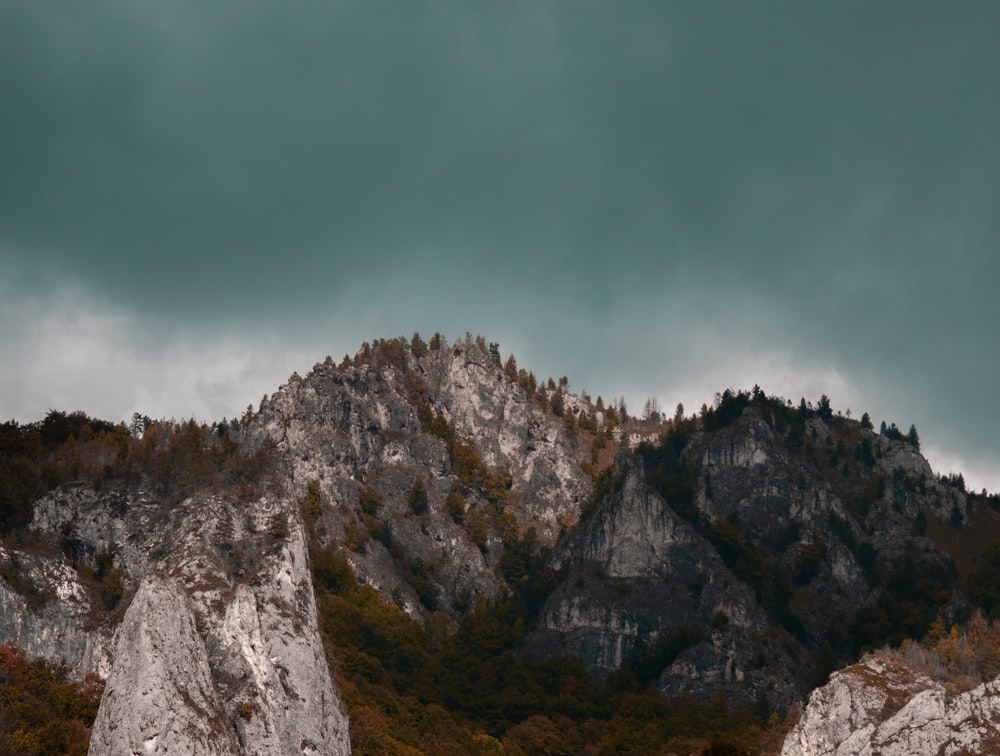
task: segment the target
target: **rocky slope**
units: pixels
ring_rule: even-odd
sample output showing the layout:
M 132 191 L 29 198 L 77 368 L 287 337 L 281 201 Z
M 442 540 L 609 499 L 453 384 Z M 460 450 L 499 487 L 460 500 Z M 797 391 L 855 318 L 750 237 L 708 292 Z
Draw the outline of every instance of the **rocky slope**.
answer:
M 396 343 L 376 345 L 373 356 L 339 368 L 330 361 L 317 365 L 305 378 L 295 376 L 262 404 L 251 429 L 277 442 L 289 487 L 300 494 L 313 482 L 325 504 L 320 525 L 327 539 L 348 543 L 355 572 L 414 616 L 421 615 L 421 599 L 399 566 L 417 561 L 432 568 L 432 594 L 424 593 L 423 606 L 447 608 L 458 593 L 494 599 L 503 587 L 495 568 L 503 549 L 504 521 L 515 529 L 533 526 L 543 542 L 554 543 L 563 522 L 575 522 L 592 486 L 589 476 L 579 467 L 585 451 L 564 423 L 503 370 L 498 356 L 482 342 L 468 339 L 438 349 L 413 351 Z M 426 511 L 415 512 L 408 498 L 418 484 L 426 490 Z M 449 511 L 446 501 L 452 491 L 460 495 L 452 500 L 458 511 Z
M 972 754 L 997 753 L 1000 749 L 1000 680 L 995 680 L 961 693 L 950 693 L 942 683 L 910 668 L 900 659 L 871 654 L 860 662 L 834 674 L 829 683 L 812 693 L 802 718 L 786 738 L 781 756 L 894 756 Z
M 420 354 L 385 348 L 340 369 L 327 360 L 304 378 L 296 376 L 230 429 L 248 451 L 271 444 L 271 482 L 262 490 L 188 486 L 180 496 L 169 482 L 200 462 L 189 453 L 128 480 L 63 486 L 33 505 L 32 540 L 1 547 L 0 640 L 19 644 L 30 654 L 62 661 L 77 675 L 96 670 L 108 681 L 93 733 L 92 752 L 349 753 L 347 721 L 318 634 L 306 542 L 348 548 L 355 572 L 416 618 L 438 605 L 450 611 L 456 594 L 494 599 L 504 586 L 495 569 L 506 537 L 531 522 L 544 540 L 555 541 L 562 520 L 575 520 L 592 484 L 578 464 L 582 453 L 565 424 L 502 370 L 496 354 L 480 341 L 467 340 Z M 183 440 L 163 441 L 150 454 L 171 457 Z M 417 486 L 425 493 L 421 512 L 408 500 Z M 413 565 L 426 566 L 427 580 L 415 587 Z M 461 490 L 457 507 L 446 510 L 447 494 Z M 309 494 L 315 495 L 314 509 L 301 506 Z
M 664 696 L 692 695 L 707 701 L 720 688 L 732 702 L 783 709 L 801 697 L 837 663 L 852 660 L 858 646 L 892 641 L 886 631 L 905 613 L 888 599 L 893 574 L 910 581 L 925 574 L 934 590 L 945 590 L 954 576 L 951 561 L 914 524 L 922 517 L 942 520 L 966 508 L 965 494 L 938 481 L 912 444 L 880 435 L 844 418 L 793 409 L 777 400 L 730 396 L 702 422 L 666 435 L 661 444 L 623 452 L 616 460 L 610 486 L 587 517 L 560 542 L 553 562 L 567 574 L 546 605 L 533 643 L 537 654 L 566 653 L 579 657 L 599 676 L 624 666 L 655 680 Z M 929 594 L 914 596 L 912 609 L 929 623 L 940 606 Z
M 786 652 L 787 633 L 772 633 L 767 613 L 756 600 L 753 589 L 731 573 L 710 542 L 672 509 L 664 498 L 646 481 L 643 458 L 625 452 L 615 463 L 621 482 L 596 514 L 560 543 L 553 565 L 566 569 L 566 577 L 544 607 L 540 629 L 532 639 L 537 655 L 565 654 L 579 658 L 593 671 L 602 676 L 627 665 L 640 674 L 659 675 L 661 691 L 668 697 L 691 693 L 708 698 L 720 687 L 744 705 L 761 691 L 789 687 L 782 675 L 799 661 Z M 770 671 L 753 661 L 764 652 L 774 660 Z M 792 700 L 795 690 L 782 690 Z
M 346 718 L 330 676 L 317 627 L 303 531 L 296 506 L 289 499 L 265 497 L 246 503 L 222 494 L 197 494 L 167 507 L 160 498 L 142 490 L 97 490 L 82 486 L 59 491 L 36 504 L 34 524 L 37 533 L 47 533 L 86 547 L 86 552 L 111 554 L 126 593 L 118 612 L 135 592 L 116 627 L 117 614 L 100 619 L 99 602 L 78 573 L 52 556 L 46 569 L 62 567 L 57 596 L 35 615 L 23 606 L 3 616 L 34 617 L 33 622 L 12 640 L 81 671 L 96 669 L 108 678 L 92 739 L 91 752 L 100 754 L 188 752 L 239 753 L 346 753 L 350 751 Z M 45 647 L 48 637 L 74 639 Z M 45 627 L 34 637 L 25 636 L 44 623 Z

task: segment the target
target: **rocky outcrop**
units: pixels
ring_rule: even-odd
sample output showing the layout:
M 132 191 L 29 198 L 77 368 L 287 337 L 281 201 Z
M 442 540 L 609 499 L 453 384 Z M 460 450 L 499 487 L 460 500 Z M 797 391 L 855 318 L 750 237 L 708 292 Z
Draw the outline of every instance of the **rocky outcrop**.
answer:
M 685 695 L 708 699 L 722 688 L 733 702 L 748 705 L 765 692 L 774 703 L 794 701 L 798 693 L 786 670 L 795 666 L 786 649 L 791 639 L 772 624 L 750 587 L 733 575 L 706 537 L 680 516 L 647 481 L 642 458 L 624 451 L 616 461 L 617 486 L 605 505 L 560 543 L 552 564 L 566 575 L 546 604 L 531 646 L 538 656 L 567 655 L 581 659 L 591 672 L 601 678 L 624 666 L 652 676 L 664 696 L 671 698 Z M 769 663 L 760 663 L 765 653 Z
M 914 527 L 920 516 L 945 520 L 966 506 L 964 493 L 938 481 L 912 444 L 882 436 L 858 423 L 746 397 L 746 404 L 728 420 L 680 430 L 691 436 L 666 440 L 679 454 L 654 446 L 623 451 L 615 461 L 613 488 L 594 503 L 593 512 L 559 542 L 552 565 L 567 572 L 546 605 L 531 644 L 537 654 L 566 653 L 578 658 L 599 678 L 622 666 L 660 664 L 653 673 L 664 696 L 692 695 L 706 700 L 721 688 L 731 702 L 783 709 L 801 698 L 838 662 L 852 662 L 858 630 L 855 619 L 863 609 L 874 612 L 888 576 L 924 570 L 932 576 L 952 574 L 951 561 Z
M 489 469 L 509 471 L 517 501 L 513 511 L 523 523 L 540 526 L 539 535 L 551 542 L 558 535 L 561 520 L 574 522 L 591 489 L 591 480 L 579 467 L 585 453 L 565 423 L 525 392 L 501 367 L 498 356 L 476 341 L 466 340 L 416 355 L 407 349 L 393 362 L 362 362 L 339 368 L 329 361 L 316 365 L 306 377 L 294 377 L 263 403 L 254 424 L 288 451 L 291 477 L 301 485 L 316 478 L 328 486 L 333 499 L 351 498 L 352 492 L 346 484 L 360 475 L 374 486 L 390 469 L 418 473 L 433 480 L 454 476 L 443 441 L 425 432 L 426 418 L 437 415 L 450 423 L 457 439 L 471 442 Z
M 29 549 L 10 549 L 0 546 L 0 572 L 8 579 L 0 580 L 0 638 L 2 642 L 17 644 L 30 657 L 39 657 L 62 661 L 67 667 L 69 674 L 79 680 L 89 670 L 106 675 L 110 667 L 109 647 L 112 634 L 107 628 L 98 627 L 91 621 L 92 597 L 75 570 L 60 559 L 48 558 Z
M 0 550 L 0 566 L 11 580 L 0 581 L 0 639 L 20 644 L 30 654 L 64 662 L 77 677 L 95 670 L 108 680 L 93 740 L 95 753 L 186 751 L 228 753 L 348 753 L 347 720 L 329 672 L 318 629 L 300 503 L 310 485 L 321 494 L 322 507 L 310 515 L 321 541 L 346 550 L 359 577 L 418 619 L 433 605 L 448 611 L 456 594 L 496 598 L 504 586 L 495 568 L 502 552 L 500 509 L 480 477 L 487 470 L 504 498 L 503 513 L 515 527 L 535 526 L 543 542 L 553 542 L 564 522 L 575 520 L 592 484 L 579 465 L 583 453 L 566 425 L 501 368 L 497 355 L 477 339 L 435 349 L 380 353 L 339 368 L 327 360 L 304 377 L 294 376 L 233 431 L 246 451 L 274 442 L 274 477 L 265 495 L 210 488 L 177 496 L 163 478 L 155 485 L 143 477 L 126 483 L 65 486 L 35 503 L 32 525 L 39 544 Z M 437 594 L 417 593 L 402 567 L 419 563 Z M 472 477 L 460 485 L 456 449 L 478 456 Z M 427 511 L 415 513 L 407 497 L 418 480 L 427 492 Z M 447 510 L 445 500 L 455 490 L 463 491 L 462 511 Z M 369 510 L 361 509 L 361 494 L 378 498 Z M 427 433 L 428 418 L 448 432 Z
M 995 753 L 1000 752 L 1000 680 L 995 680 L 961 693 L 950 693 L 942 683 L 912 670 L 901 659 L 870 654 L 860 662 L 834 674 L 826 685 L 814 691 L 800 720 L 787 736 L 781 754 L 787 756 L 940 756 Z
M 65 661 L 73 670 L 102 672 L 108 679 L 93 735 L 91 753 L 208 753 L 342 754 L 350 751 L 346 718 L 330 674 L 318 628 L 304 533 L 295 501 L 275 495 L 244 502 L 225 492 L 196 494 L 175 503 L 145 491 L 123 488 L 101 490 L 80 486 L 59 490 L 36 505 L 33 525 L 39 538 L 48 533 L 81 561 L 93 563 L 93 554 L 104 554 L 123 591 L 119 606 L 110 612 L 100 603 L 107 599 L 66 562 L 66 553 L 18 552 L 15 557 L 38 565 L 19 574 L 59 596 L 38 610 L 23 608 L 4 614 L 6 624 L 21 623 L 9 634 L 37 655 Z M 0 599 L 10 601 L 21 595 L 4 588 Z
M 544 409 L 501 369 L 499 358 L 472 342 L 461 342 L 428 362 L 426 376 L 431 405 L 452 421 L 460 436 L 469 438 L 480 451 L 487 466 L 507 468 L 512 476 L 512 487 L 519 497 L 519 520 L 538 526 L 539 537 L 551 543 L 560 532 L 561 523 L 577 521 L 582 506 L 591 492 L 591 480 L 579 467 L 583 455 L 576 439 L 559 417 Z
M 261 404 L 252 433 L 275 440 L 280 450 L 290 488 L 301 494 L 311 482 L 318 486 L 325 503 L 322 526 L 333 541 L 347 542 L 354 572 L 413 617 L 421 617 L 429 605 L 448 611 L 456 594 L 495 599 L 504 589 L 495 569 L 503 547 L 497 512 L 480 484 L 462 477 L 461 461 L 453 459 L 442 433 L 427 432 L 430 419 L 479 456 L 485 468 L 507 482 L 502 509 L 520 529 L 534 528 L 541 543 L 553 544 L 564 526 L 575 522 L 593 484 L 580 465 L 586 451 L 564 422 L 502 369 L 498 355 L 479 340 L 466 339 L 434 349 L 413 350 L 399 342 L 373 347 L 370 356 L 339 367 L 328 361 L 316 365 L 305 377 L 295 376 Z M 399 562 L 416 562 L 433 567 L 427 578 L 437 594 L 419 596 L 400 570 Z M 427 491 L 428 511 L 417 515 L 407 499 L 418 479 Z M 444 504 L 452 491 L 462 492 L 463 510 L 458 516 Z M 365 511 L 361 498 L 374 494 L 378 500 Z
M 213 686 L 210 662 L 204 640 L 198 633 L 187 597 L 172 579 L 159 576 L 145 578 L 116 635 L 115 663 L 109 676 L 92 734 L 90 752 L 96 754 L 153 754 L 174 752 L 235 754 L 241 752 L 235 734 L 229 726 Z

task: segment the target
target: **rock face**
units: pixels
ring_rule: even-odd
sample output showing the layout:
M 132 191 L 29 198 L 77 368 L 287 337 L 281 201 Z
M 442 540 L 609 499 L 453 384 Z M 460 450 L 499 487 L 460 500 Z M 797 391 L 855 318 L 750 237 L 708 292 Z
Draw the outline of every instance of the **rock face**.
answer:
M 171 578 L 153 576 L 144 580 L 117 633 L 115 663 L 108 680 L 91 740 L 91 752 L 105 754 L 166 753 L 172 750 L 191 753 L 239 753 L 239 746 L 216 697 L 211 678 L 210 663 L 204 641 L 197 631 L 187 597 Z
M 3 642 L 18 644 L 29 657 L 41 657 L 65 662 L 72 677 L 81 678 L 86 672 L 95 671 L 105 677 L 110 669 L 110 648 L 112 632 L 109 628 L 95 627 L 91 621 L 92 598 L 75 570 L 61 559 L 47 558 L 28 549 L 14 550 L 0 546 L 0 569 L 7 574 L 18 574 L 20 585 L 13 585 L 7 580 L 0 580 L 0 638 Z
M 593 485 L 580 465 L 585 451 L 563 421 L 530 395 L 502 367 L 498 356 L 479 341 L 466 339 L 438 349 L 393 351 L 383 345 L 370 360 L 339 368 L 330 361 L 316 365 L 306 377 L 295 376 L 262 404 L 254 423 L 254 432 L 275 440 L 281 453 L 289 488 L 300 493 L 314 481 L 325 503 L 323 525 L 334 541 L 349 541 L 351 563 L 360 578 L 386 595 L 413 617 L 430 606 L 447 610 L 456 594 L 496 599 L 503 587 L 495 569 L 502 550 L 502 525 L 481 471 L 472 470 L 466 452 L 473 450 L 504 495 L 503 510 L 516 528 L 534 527 L 542 543 L 555 543 L 563 523 L 575 523 Z M 398 561 L 434 566 L 429 578 L 434 594 L 419 596 L 399 569 Z M 427 493 L 427 512 L 416 513 L 407 499 L 419 479 Z M 449 512 L 445 504 L 448 494 L 462 490 L 462 513 Z M 426 431 L 432 418 L 438 433 Z
M 938 481 L 913 445 L 876 434 L 860 424 L 750 398 L 724 422 L 711 418 L 687 437 L 664 441 L 678 449 L 642 447 L 636 452 L 623 451 L 614 462 L 613 486 L 594 503 L 593 512 L 558 543 L 553 562 L 566 576 L 547 602 L 531 645 L 536 654 L 566 653 L 579 658 L 600 678 L 623 665 L 657 681 L 664 696 L 690 695 L 708 701 L 720 688 L 731 702 L 783 709 L 803 697 L 838 662 L 850 662 L 864 629 L 857 620 L 863 609 L 875 615 L 888 575 L 951 574 L 951 561 L 914 527 L 920 516 L 946 520 L 953 511 L 965 512 L 965 494 Z
M 36 502 L 31 527 L 39 543 L 0 548 L 0 641 L 17 643 L 30 654 L 64 662 L 76 676 L 96 670 L 108 680 L 92 736 L 92 753 L 186 753 L 349 754 L 347 718 L 331 678 L 318 627 L 301 501 L 313 489 L 322 499 L 310 525 L 324 544 L 347 548 L 354 571 L 402 609 L 418 619 L 436 605 L 451 613 L 454 596 L 495 598 L 504 587 L 496 569 L 505 536 L 530 523 L 545 542 L 554 542 L 563 522 L 575 520 L 592 486 L 579 464 L 583 452 L 565 424 L 501 368 L 497 354 L 469 338 L 439 349 L 377 356 L 340 369 L 324 362 L 304 378 L 295 376 L 240 424 L 237 438 L 247 451 L 274 443 L 272 483 L 263 495 L 205 489 L 177 496 L 146 479 L 65 486 Z M 418 593 L 404 565 L 426 565 L 429 587 Z M 408 499 L 418 480 L 425 490 L 427 510 L 417 513 Z M 459 511 L 445 509 L 449 492 L 462 489 Z M 182 461 L 166 469 L 164 480 L 185 472 Z
M 749 704 L 764 690 L 794 699 L 795 690 L 781 674 L 794 663 L 779 641 L 788 639 L 780 634 L 770 637 L 768 616 L 755 598 L 753 590 L 732 574 L 708 540 L 676 513 L 646 481 L 642 458 L 624 452 L 615 463 L 621 479 L 618 489 L 593 517 L 560 543 L 553 564 L 568 574 L 546 604 L 533 644 L 537 655 L 567 655 L 579 658 L 600 678 L 625 665 L 654 665 L 658 643 L 671 658 L 661 657 L 657 675 L 664 696 L 686 695 L 709 696 L 722 687 L 740 703 Z M 769 670 L 754 661 L 764 648 L 776 662 Z
M 222 494 L 198 494 L 169 506 L 144 490 L 96 490 L 78 486 L 58 492 L 36 504 L 34 524 L 37 533 L 57 533 L 86 552 L 111 554 L 126 593 L 135 592 L 110 643 L 106 637 L 116 615 L 95 624 L 82 619 L 96 611 L 95 600 L 77 572 L 57 558 L 43 559 L 49 571 L 61 575 L 67 600 L 47 604 L 41 612 L 19 611 L 4 616 L 19 617 L 29 633 L 34 626 L 33 649 L 82 671 L 107 670 L 107 684 L 92 735 L 91 753 L 212 753 L 341 754 L 350 752 L 346 718 L 330 676 L 318 629 L 304 537 L 296 503 L 284 498 L 267 498 L 244 503 Z M 75 617 L 75 623 L 61 627 L 57 623 Z
M 949 695 L 942 684 L 911 670 L 900 660 L 870 654 L 858 663 L 834 674 L 828 684 L 812 692 L 802 718 L 788 735 L 781 752 L 783 756 L 947 756 L 953 754 L 984 754 L 1000 752 L 1000 679 L 959 694 Z

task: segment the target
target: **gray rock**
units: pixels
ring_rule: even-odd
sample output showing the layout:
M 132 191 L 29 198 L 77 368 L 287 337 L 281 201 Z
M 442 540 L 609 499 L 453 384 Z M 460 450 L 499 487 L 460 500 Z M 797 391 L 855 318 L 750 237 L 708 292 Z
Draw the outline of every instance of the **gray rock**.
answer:
M 783 756 L 922 756 L 997 753 L 1000 748 L 1000 680 L 995 680 L 958 694 L 949 694 L 943 684 L 912 670 L 901 659 L 874 654 L 833 675 L 828 684 L 814 691 L 800 720 L 788 734 L 781 752 Z
M 100 600 L 58 551 L 2 551 L 0 559 L 18 559 L 20 576 L 50 597 L 40 608 L 29 606 L 26 597 L 0 582 L 1 632 L 32 655 L 65 662 L 75 676 L 94 670 L 109 680 L 94 729 L 91 753 L 194 753 L 341 754 L 350 752 L 346 717 L 330 675 L 318 627 L 304 534 L 296 501 L 274 496 L 243 504 L 225 494 L 200 493 L 173 504 L 139 489 L 98 490 L 79 485 L 58 491 L 36 504 L 33 526 L 39 538 L 70 539 L 83 562 L 101 551 L 112 554 L 126 590 L 119 611 L 106 615 L 94 605 Z
M 197 631 L 189 602 L 173 579 L 154 575 L 144 580 L 117 633 L 115 658 L 92 732 L 89 753 L 128 756 L 135 754 L 186 753 L 241 754 L 238 740 L 228 724 L 212 683 L 210 663 L 204 641 Z

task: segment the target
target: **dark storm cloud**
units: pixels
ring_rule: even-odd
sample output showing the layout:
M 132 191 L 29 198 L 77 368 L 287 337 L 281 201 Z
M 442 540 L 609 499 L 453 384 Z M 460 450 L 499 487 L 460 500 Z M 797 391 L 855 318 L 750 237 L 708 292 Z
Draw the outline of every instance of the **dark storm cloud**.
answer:
M 415 331 L 482 332 L 543 373 L 564 374 L 595 392 L 694 399 L 743 380 L 789 391 L 841 388 L 866 407 L 963 453 L 1000 450 L 984 407 L 1000 378 L 1000 353 L 991 345 L 1000 310 L 994 290 L 1000 275 L 996 197 L 1000 195 L 999 51 L 992 38 L 1000 13 L 993 4 L 885 3 L 440 2 L 154 3 L 104 0 L 85 4 L 10 2 L 0 7 L 0 262 L 16 296 L 74 285 L 137 321 L 136 334 L 280 334 L 299 349 L 354 350 L 360 340 Z

